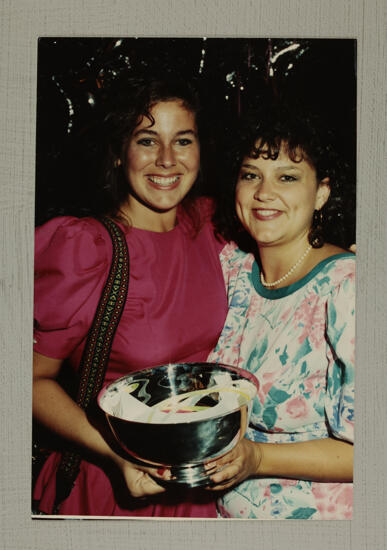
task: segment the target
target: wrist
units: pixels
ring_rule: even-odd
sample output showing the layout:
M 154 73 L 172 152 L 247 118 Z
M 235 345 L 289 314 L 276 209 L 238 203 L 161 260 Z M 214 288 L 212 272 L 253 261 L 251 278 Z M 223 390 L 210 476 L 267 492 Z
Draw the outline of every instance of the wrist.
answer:
M 129 455 L 127 458 L 113 451 L 112 452 L 109 456 L 109 460 L 117 467 L 122 471 L 128 471 L 128 469 L 137 470 L 138 470 L 138 467 L 132 462 L 130 460 Z
M 256 442 L 254 443 L 255 461 L 255 469 L 254 474 L 256 475 L 260 475 L 260 470 L 262 465 L 263 455 L 263 447 L 262 443 Z
M 120 467 L 122 467 L 125 462 L 126 462 L 124 458 L 120 455 L 116 453 L 113 451 L 111 451 L 107 456 L 106 454 L 106 458 L 117 466 Z

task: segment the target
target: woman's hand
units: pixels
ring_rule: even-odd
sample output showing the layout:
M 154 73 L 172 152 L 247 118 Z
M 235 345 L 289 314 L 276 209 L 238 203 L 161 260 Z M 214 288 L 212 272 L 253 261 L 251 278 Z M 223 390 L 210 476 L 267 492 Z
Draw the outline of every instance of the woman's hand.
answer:
M 244 438 L 238 443 L 234 449 L 222 457 L 213 462 L 207 464 L 206 468 L 209 474 L 215 468 L 218 470 L 210 477 L 214 484 L 209 490 L 223 490 L 228 488 L 241 482 L 247 478 L 252 476 L 257 475 L 262 458 L 262 452 L 260 444 Z
M 301 479 L 320 482 L 351 482 L 353 478 L 353 445 L 348 442 L 331 438 L 319 439 L 302 442 L 290 443 L 263 443 L 253 442 L 245 438 L 231 451 L 220 459 L 206 465 L 206 469 L 215 485 L 210 489 L 215 490 L 223 490 L 239 483 L 245 479 L 252 476 L 273 477 L 283 477 L 293 479 Z
M 212 473 L 211 478 L 215 485 L 212 489 L 219 490 L 228 488 L 251 476 L 274 477 L 281 477 L 321 482 L 351 482 L 353 478 L 353 445 L 345 441 L 328 438 L 302 442 L 288 443 L 262 443 L 254 442 L 244 439 L 231 451 L 223 457 L 207 465 L 208 473 L 221 467 L 222 469 Z
M 167 479 L 167 470 L 160 474 L 158 470 L 150 468 L 144 468 L 142 469 L 120 457 L 113 461 L 117 464 L 126 482 L 129 491 L 132 497 L 139 498 L 157 494 L 165 491 L 165 489 L 161 486 L 152 478 L 150 474 L 155 477 L 161 479 Z

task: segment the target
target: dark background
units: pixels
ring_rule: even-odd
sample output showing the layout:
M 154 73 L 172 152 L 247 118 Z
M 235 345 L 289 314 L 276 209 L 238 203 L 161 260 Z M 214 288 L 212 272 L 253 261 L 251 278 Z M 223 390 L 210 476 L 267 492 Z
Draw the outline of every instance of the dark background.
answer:
M 223 168 L 225 163 L 224 137 L 232 135 L 238 119 L 249 107 L 264 98 L 268 91 L 287 98 L 294 98 L 321 113 L 336 133 L 342 154 L 351 166 L 353 183 L 353 196 L 348 198 L 348 205 L 354 205 L 356 153 L 356 41 L 347 39 L 328 39 L 178 38 L 40 38 L 38 44 L 37 137 L 36 161 L 36 225 L 57 215 L 68 214 L 80 216 L 88 214 L 87 205 L 92 188 L 93 172 L 93 125 L 98 116 L 103 93 L 123 73 L 135 76 L 173 72 L 187 78 L 196 80 L 204 99 L 212 140 L 205 161 L 208 194 L 214 194 L 213 185 L 216 179 L 224 176 Z M 355 242 L 355 212 L 353 206 L 348 233 L 349 242 Z

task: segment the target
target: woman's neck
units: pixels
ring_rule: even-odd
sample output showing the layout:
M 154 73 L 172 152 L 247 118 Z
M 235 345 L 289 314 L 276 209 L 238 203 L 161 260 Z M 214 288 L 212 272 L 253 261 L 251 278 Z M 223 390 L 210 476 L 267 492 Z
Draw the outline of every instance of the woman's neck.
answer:
M 155 232 L 162 233 L 171 231 L 176 226 L 177 220 L 177 208 L 164 212 L 160 212 L 154 211 L 138 202 L 131 203 L 129 201 L 120 207 L 120 213 L 124 219 L 128 222 L 130 226 L 139 229 Z

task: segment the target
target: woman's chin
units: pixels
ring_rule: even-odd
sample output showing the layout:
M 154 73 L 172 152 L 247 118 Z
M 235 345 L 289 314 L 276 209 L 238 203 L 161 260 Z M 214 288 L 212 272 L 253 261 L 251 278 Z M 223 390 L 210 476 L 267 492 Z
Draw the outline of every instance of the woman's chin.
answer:
M 252 235 L 259 248 L 260 247 L 269 247 L 274 246 L 278 244 L 280 244 L 280 239 L 277 237 L 273 235 L 259 235 L 255 234 L 257 235 Z

